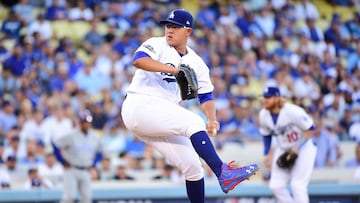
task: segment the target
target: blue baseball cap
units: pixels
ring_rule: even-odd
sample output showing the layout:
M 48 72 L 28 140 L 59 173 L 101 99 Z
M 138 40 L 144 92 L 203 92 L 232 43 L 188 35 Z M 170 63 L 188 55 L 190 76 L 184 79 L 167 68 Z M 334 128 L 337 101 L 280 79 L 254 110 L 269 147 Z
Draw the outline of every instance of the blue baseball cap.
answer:
M 162 25 L 168 23 L 172 23 L 180 26 L 186 28 L 193 28 L 193 18 L 191 14 L 187 11 L 183 9 L 176 9 L 172 11 L 171 11 L 166 20 L 162 20 L 160 21 L 160 25 Z
M 263 93 L 263 96 L 266 97 L 275 97 L 273 96 L 279 97 L 280 95 L 280 91 L 278 87 L 266 87 Z
M 78 112 L 77 117 L 78 118 L 80 122 L 87 122 L 91 123 L 93 119 L 93 118 L 89 110 L 85 109 L 86 110 L 82 110 Z

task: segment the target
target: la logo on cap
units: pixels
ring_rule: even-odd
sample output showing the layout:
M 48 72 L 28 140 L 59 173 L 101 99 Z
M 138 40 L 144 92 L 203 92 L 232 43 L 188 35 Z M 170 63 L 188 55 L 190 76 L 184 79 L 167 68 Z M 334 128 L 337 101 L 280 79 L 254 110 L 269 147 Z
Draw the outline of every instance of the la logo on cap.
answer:
M 175 17 L 174 12 L 175 11 L 172 11 L 169 16 L 169 18 L 173 19 Z

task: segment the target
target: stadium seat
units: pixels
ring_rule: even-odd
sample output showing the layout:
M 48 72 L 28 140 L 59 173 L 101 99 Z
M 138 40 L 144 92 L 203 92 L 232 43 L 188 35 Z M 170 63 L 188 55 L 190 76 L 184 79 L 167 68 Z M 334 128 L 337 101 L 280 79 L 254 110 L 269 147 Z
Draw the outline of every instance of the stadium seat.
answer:
M 279 46 L 279 42 L 275 40 L 267 40 L 265 43 L 266 49 L 267 49 L 269 53 L 271 53 Z
M 334 7 L 326 1 L 324 0 L 315 0 L 317 1 L 312 1 L 312 2 L 317 8 L 318 9 L 320 18 L 326 19 L 327 20 L 331 20 L 333 12 L 334 12 Z
M 11 39 L 5 39 L 3 42 L 4 45 L 7 50 L 11 53 L 11 51 L 12 51 L 15 44 L 15 40 Z
M 0 19 L 3 20 L 7 18 L 8 16 L 8 14 L 9 10 L 0 5 Z
M 99 22 L 98 25 L 98 29 L 99 33 L 104 34 L 106 34 L 108 31 L 108 24 L 103 22 Z
M 83 49 L 79 48 L 77 51 L 77 55 L 79 59 L 83 61 L 85 64 L 90 62 L 91 58 Z
M 341 6 L 337 6 L 334 8 L 334 12 L 338 12 L 341 16 L 342 23 L 343 22 L 344 22 L 353 18 L 353 15 L 355 11 L 355 7 L 347 7 Z
M 70 36 L 74 34 L 72 33 L 75 32 L 71 29 L 70 22 L 65 20 L 59 20 L 51 22 L 51 25 L 53 30 L 53 34 L 55 37 L 55 38 L 59 39 L 65 36 L 69 37 L 70 38 L 74 38 Z
M 70 28 L 72 31 L 72 33 L 70 37 L 74 42 L 77 46 L 78 45 L 85 35 L 90 29 L 90 24 L 88 22 L 82 21 L 74 21 L 70 23 Z
M 325 31 L 328 27 L 329 29 L 330 24 L 329 20 L 323 19 L 319 18 L 321 19 L 316 20 L 315 25 L 321 29 L 323 31 Z

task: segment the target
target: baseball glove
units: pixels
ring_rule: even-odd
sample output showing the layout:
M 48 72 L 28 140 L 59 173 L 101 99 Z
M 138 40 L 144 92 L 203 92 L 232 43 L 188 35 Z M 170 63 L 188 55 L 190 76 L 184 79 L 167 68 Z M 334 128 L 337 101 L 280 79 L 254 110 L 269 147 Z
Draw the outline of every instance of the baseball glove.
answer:
M 294 165 L 298 156 L 298 154 L 292 150 L 288 149 L 290 150 L 285 151 L 277 160 L 277 162 L 276 162 L 279 167 L 285 169 L 291 169 Z
M 187 65 L 183 64 L 181 64 L 179 68 L 179 71 L 177 75 L 175 76 L 180 89 L 181 95 L 182 100 L 187 100 L 195 98 L 198 96 L 198 82 L 196 76 L 196 75 L 193 69 Z

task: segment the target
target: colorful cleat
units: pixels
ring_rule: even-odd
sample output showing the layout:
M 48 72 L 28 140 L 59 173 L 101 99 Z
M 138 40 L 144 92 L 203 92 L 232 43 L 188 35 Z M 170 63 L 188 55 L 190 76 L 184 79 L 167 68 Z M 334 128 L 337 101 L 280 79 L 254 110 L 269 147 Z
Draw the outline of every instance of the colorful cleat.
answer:
M 222 165 L 221 174 L 218 178 L 221 188 L 222 189 L 224 193 L 228 193 L 229 191 L 234 189 L 238 184 L 245 180 L 248 180 L 251 176 L 255 175 L 256 171 L 259 169 L 257 164 L 254 164 L 242 167 L 237 168 L 233 167 L 234 160 L 233 162 L 232 160 L 229 164 L 223 163 Z

